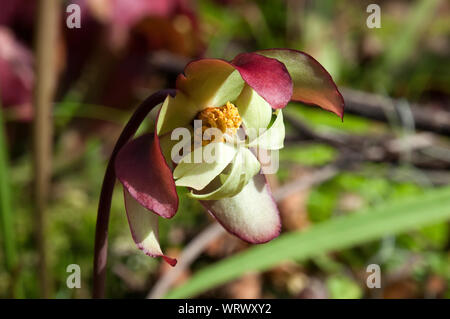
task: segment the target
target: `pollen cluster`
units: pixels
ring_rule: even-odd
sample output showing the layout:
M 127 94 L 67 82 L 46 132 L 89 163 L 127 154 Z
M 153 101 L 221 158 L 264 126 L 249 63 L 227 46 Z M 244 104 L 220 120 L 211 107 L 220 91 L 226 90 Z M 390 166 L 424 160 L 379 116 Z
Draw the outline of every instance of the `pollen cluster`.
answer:
M 219 129 L 222 133 L 226 133 L 230 135 L 235 135 L 242 122 L 242 120 L 240 116 L 237 107 L 230 102 L 227 102 L 226 104 L 220 107 L 209 107 L 205 109 L 198 114 L 197 119 L 202 120 L 202 134 L 209 128 L 215 128 Z M 202 144 L 205 145 L 209 143 L 209 140 L 203 140 Z

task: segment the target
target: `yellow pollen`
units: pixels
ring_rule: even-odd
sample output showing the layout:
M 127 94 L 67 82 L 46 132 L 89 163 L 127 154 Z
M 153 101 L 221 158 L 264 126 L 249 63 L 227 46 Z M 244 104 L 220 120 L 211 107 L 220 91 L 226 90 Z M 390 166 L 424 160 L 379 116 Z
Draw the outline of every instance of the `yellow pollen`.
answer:
M 223 133 L 227 133 L 233 135 L 235 135 L 242 122 L 242 120 L 239 114 L 238 110 L 231 102 L 227 102 L 226 104 L 220 107 L 209 107 L 205 109 L 198 114 L 197 119 L 202 120 L 202 134 L 209 128 L 215 128 L 219 129 Z M 205 145 L 211 142 L 208 140 L 203 140 L 201 145 Z

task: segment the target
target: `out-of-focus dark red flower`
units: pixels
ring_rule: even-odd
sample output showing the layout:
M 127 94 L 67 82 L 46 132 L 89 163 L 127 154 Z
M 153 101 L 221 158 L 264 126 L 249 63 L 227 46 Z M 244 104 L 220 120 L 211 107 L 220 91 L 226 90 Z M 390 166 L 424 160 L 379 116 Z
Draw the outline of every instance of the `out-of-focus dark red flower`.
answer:
M 203 50 L 199 36 L 197 19 L 190 0 L 135 0 L 131 1 L 119 0 L 79 0 L 74 3 L 80 4 L 82 15 L 80 29 L 71 29 L 63 28 L 68 53 L 67 68 L 62 83 L 64 90 L 68 89 L 73 83 L 87 72 L 90 73 L 88 88 L 85 94 L 85 102 L 119 108 L 126 108 L 140 100 L 139 93 L 143 91 L 159 89 L 158 85 L 154 85 L 161 77 L 155 78 L 155 68 L 149 57 L 155 52 L 163 51 L 182 60 L 200 57 Z M 163 86 L 165 78 L 161 78 Z M 95 72 L 95 68 L 102 72 Z
M 60 53 L 57 63 L 58 72 L 62 75 L 58 81 L 57 99 L 63 98 L 70 89 L 83 87 L 80 102 L 103 105 L 117 108 L 128 107 L 140 99 L 139 94 L 142 90 L 155 90 L 155 69 L 149 58 L 154 51 L 166 51 L 182 60 L 199 57 L 204 49 L 199 38 L 198 25 L 191 0 L 163 0 L 159 1 L 149 0 L 75 0 L 70 3 L 79 4 L 81 11 L 81 28 L 67 29 L 66 20 L 68 15 L 62 6 L 60 25 L 60 39 L 57 49 Z M 22 105 L 21 113 L 14 118 L 27 119 L 31 118 L 31 94 L 33 86 L 32 51 L 35 18 L 37 14 L 37 0 L 2 0 L 0 14 L 0 24 L 10 31 L 5 39 L 13 38 L 15 43 L 21 43 L 16 48 L 22 51 L 28 51 L 28 55 L 18 54 L 6 61 L 2 56 L 2 80 L 4 88 L 5 106 Z M 4 52 L 10 45 L 3 45 Z M 23 71 L 28 66 L 29 71 Z
M 32 43 L 34 16 L 37 1 L 33 0 L 2 0 L 0 6 L 0 101 L 8 116 L 8 118 L 20 121 L 29 121 L 32 117 L 32 92 L 34 80 L 33 61 L 33 56 L 28 44 Z
M 108 30 L 107 34 L 110 46 L 115 49 L 123 48 L 127 43 L 134 30 L 145 36 L 147 44 L 151 50 L 155 50 L 166 49 L 173 52 L 191 56 L 198 46 L 193 45 L 189 45 L 189 42 L 196 41 L 198 35 L 195 31 L 197 27 L 196 17 L 192 8 L 192 1 L 188 0 L 163 0 L 159 1 L 149 0 L 80 0 L 79 3 L 85 6 L 91 16 L 106 26 Z
M 33 26 L 37 4 L 37 0 L 1 0 L 0 21 L 0 25 L 10 26 L 11 28 L 18 29 L 25 29 Z

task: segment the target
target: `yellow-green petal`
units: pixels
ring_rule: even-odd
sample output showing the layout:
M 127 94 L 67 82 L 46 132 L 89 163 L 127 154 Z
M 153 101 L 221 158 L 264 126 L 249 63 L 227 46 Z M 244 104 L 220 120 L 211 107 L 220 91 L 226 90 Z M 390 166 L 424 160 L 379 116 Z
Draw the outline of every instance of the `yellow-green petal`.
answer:
M 276 114 L 276 118 L 274 122 L 271 127 L 255 139 L 251 141 L 248 145 L 248 147 L 255 147 L 270 150 L 275 150 L 280 149 L 284 147 L 285 129 L 282 112 L 281 109 L 278 109 L 275 114 Z
M 225 61 L 217 59 L 202 59 L 189 63 L 184 70 L 185 75 L 180 75 L 177 80 L 177 88 L 192 99 L 198 109 L 201 110 L 207 107 L 218 107 L 224 105 L 228 101 L 234 101 L 239 95 L 244 85 L 244 81 L 238 71 L 232 65 Z
M 245 127 L 248 130 L 253 130 L 257 133 L 260 128 L 267 128 L 270 122 L 272 114 L 272 109 L 269 103 L 264 100 L 260 95 L 249 86 L 245 85 L 241 93 L 237 99 L 235 103 L 238 108 L 239 113 L 241 117 Z
M 192 121 L 200 110 L 197 105 L 192 102 L 183 92 L 177 91 L 175 98 L 168 95 L 161 108 L 157 122 L 157 132 L 159 136 L 163 135 L 171 131 L 176 128 L 183 127 L 187 127 Z
M 220 178 L 221 186 L 218 187 L 215 185 L 209 188 L 215 188 L 212 192 L 207 186 L 203 192 L 199 193 L 191 192 L 190 196 L 197 199 L 206 200 L 217 200 L 237 195 L 249 181 L 255 175 L 260 171 L 260 164 L 259 162 L 250 150 L 244 147 L 240 147 L 239 151 L 231 164 L 230 173 L 228 174 L 220 174 Z

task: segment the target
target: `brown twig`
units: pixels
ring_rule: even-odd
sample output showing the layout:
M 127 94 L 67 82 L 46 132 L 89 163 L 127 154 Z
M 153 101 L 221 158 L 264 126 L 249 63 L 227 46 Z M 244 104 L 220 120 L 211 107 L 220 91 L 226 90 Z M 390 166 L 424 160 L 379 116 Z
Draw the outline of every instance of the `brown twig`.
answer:
M 37 23 L 36 46 L 36 82 L 34 94 L 34 102 L 35 110 L 33 131 L 34 141 L 34 172 L 35 176 L 34 185 L 35 219 L 35 227 L 36 239 L 39 255 L 39 273 L 40 295 L 44 298 L 49 298 L 51 291 L 51 285 L 47 267 L 46 230 L 47 217 L 45 212 L 48 197 L 51 174 L 52 140 L 52 124 L 51 115 L 52 103 L 56 80 L 56 50 L 59 10 L 59 1 L 49 0 L 40 0 Z
M 114 169 L 114 164 L 115 158 L 120 149 L 133 137 L 140 125 L 152 109 L 159 104 L 163 102 L 167 95 L 175 96 L 175 90 L 170 89 L 156 92 L 145 100 L 135 111 L 120 135 L 109 160 L 104 178 L 99 202 L 95 237 L 94 270 L 93 274 L 94 278 L 93 298 L 104 298 L 105 294 L 106 272 L 108 241 L 108 231 L 111 203 L 116 177 Z
M 128 290 L 135 292 L 137 292 L 145 290 L 145 281 L 142 281 L 138 275 L 132 270 L 121 262 L 115 264 L 112 268 L 113 273 L 122 280 L 127 287 Z
M 177 266 L 171 269 L 157 281 L 147 296 L 148 299 L 155 299 L 160 298 L 166 294 L 175 281 L 192 263 L 207 247 L 211 242 L 225 233 L 225 229 L 218 223 L 214 223 L 206 228 L 191 241 L 184 249 L 178 261 Z
M 336 132 L 330 133 L 317 131 L 311 128 L 300 119 L 286 112 L 284 118 L 294 129 L 298 133 L 297 137 L 290 138 L 288 142 L 297 142 L 300 140 L 312 140 L 325 143 L 335 147 L 340 150 L 341 162 L 350 162 L 352 163 L 365 161 L 374 162 L 399 163 L 404 152 L 410 152 L 414 151 L 410 160 L 411 164 L 417 167 L 428 169 L 448 169 L 450 166 L 450 162 L 443 157 L 439 158 L 433 158 L 425 154 L 425 150 L 441 149 L 436 146 L 438 138 L 430 132 L 411 134 L 400 138 L 391 135 L 371 136 L 372 135 L 364 136 L 353 135 L 342 132 Z
M 309 175 L 304 176 L 289 183 L 283 185 L 279 187 L 274 191 L 273 195 L 274 199 L 278 202 L 289 196 L 294 193 L 296 193 L 309 188 L 314 185 L 319 184 L 332 178 L 339 172 L 338 168 L 333 165 L 329 165 L 331 166 L 326 166 L 316 171 Z

